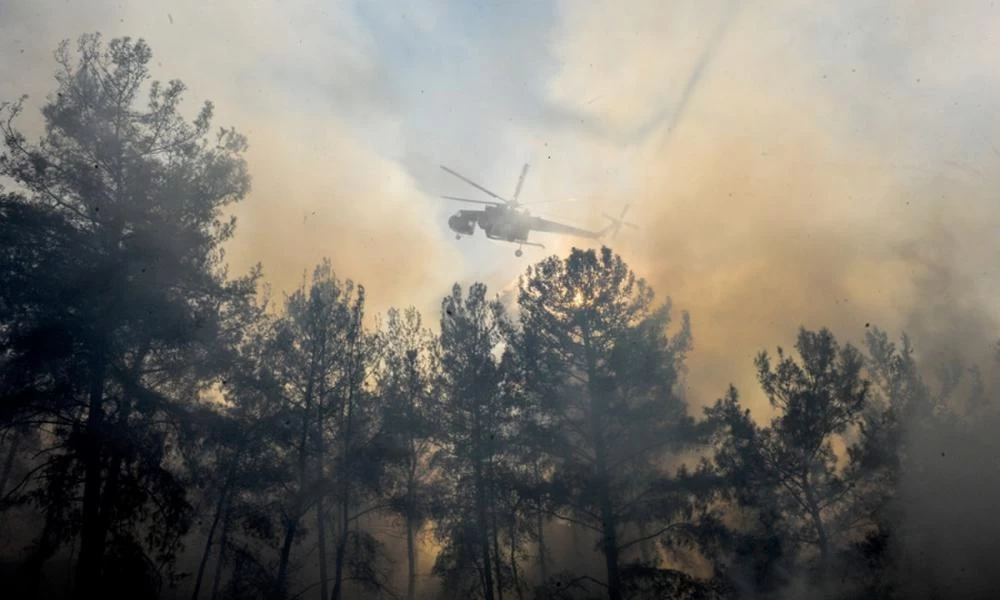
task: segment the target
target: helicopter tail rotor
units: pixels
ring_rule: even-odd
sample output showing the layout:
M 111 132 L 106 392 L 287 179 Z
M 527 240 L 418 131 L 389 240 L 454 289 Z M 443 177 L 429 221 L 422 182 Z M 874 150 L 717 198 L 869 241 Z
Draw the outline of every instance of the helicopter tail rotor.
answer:
M 624 226 L 638 230 L 638 225 L 623 220 L 630 207 L 627 203 L 617 218 L 611 216 L 606 213 L 602 213 L 602 216 L 612 222 L 602 232 L 602 236 L 610 233 L 611 240 L 614 240 L 622 226 Z

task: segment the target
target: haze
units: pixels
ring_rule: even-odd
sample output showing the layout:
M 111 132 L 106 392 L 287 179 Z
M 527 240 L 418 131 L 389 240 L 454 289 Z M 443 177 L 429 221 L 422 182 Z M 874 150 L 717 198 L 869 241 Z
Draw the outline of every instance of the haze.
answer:
M 231 126 L 247 136 L 251 192 L 233 208 L 238 230 L 225 247 L 231 275 L 242 275 L 259 262 L 276 299 L 297 289 L 325 257 L 338 277 L 365 284 L 369 317 L 393 307 L 416 306 L 435 332 L 442 299 L 455 284 L 485 283 L 512 311 L 517 303 L 517 280 L 531 263 L 578 248 L 610 247 L 663 298 L 673 300 L 676 327 L 681 310 L 690 312 L 693 337 L 683 383 L 688 414 L 698 417 L 734 384 L 760 424 L 773 415 L 752 361 L 759 350 L 793 346 L 799 329 L 830 328 L 840 342 L 860 345 L 872 328 L 911 336 L 919 363 L 929 369 L 946 361 L 991 365 L 1000 333 L 1000 234 L 1000 8 L 988 0 L 869 2 L 686 0 L 490 2 L 399 0 L 379 2 L 155 1 L 0 0 L 0 102 L 30 95 L 17 125 L 32 141 L 42 134 L 41 105 L 55 89 L 53 49 L 88 32 L 144 39 L 151 46 L 153 79 L 181 79 L 188 87 L 183 112 L 191 119 L 204 99 L 215 103 L 215 126 Z M 641 226 L 597 243 L 549 234 L 532 235 L 546 250 L 526 247 L 518 259 L 513 247 L 477 235 L 457 241 L 445 222 L 461 206 L 439 195 L 481 196 L 437 167 L 447 164 L 501 194 L 511 193 L 523 162 L 531 163 L 521 200 L 575 199 L 537 210 L 544 217 L 593 229 L 630 204 L 629 220 Z
M 995 235 L 1000 216 L 994 196 L 1000 161 L 1000 126 L 993 117 L 1000 94 L 1000 13 L 987 2 L 906 2 L 883 6 L 854 1 L 821 7 L 812 2 L 526 2 L 502 3 L 430 2 L 144 2 L 6 1 L 2 4 L 0 77 L 10 98 L 25 92 L 37 103 L 51 90 L 51 52 L 60 40 L 91 31 L 145 38 L 155 51 L 155 77 L 181 79 L 190 87 L 189 104 L 211 99 L 221 120 L 249 136 L 253 192 L 237 209 L 240 229 L 228 252 L 234 271 L 262 261 L 267 280 L 288 291 L 319 258 L 330 255 L 339 274 L 363 278 L 377 306 L 409 303 L 432 308 L 451 281 L 483 280 L 495 289 L 511 284 L 530 260 L 547 254 L 535 248 L 516 261 L 511 248 L 477 238 L 456 242 L 445 227 L 446 216 L 459 207 L 436 196 L 471 191 L 436 168 L 442 162 L 503 193 L 512 192 L 521 163 L 533 163 L 522 199 L 579 199 L 538 213 L 590 227 L 628 202 L 644 229 L 613 244 L 658 290 L 684 308 L 698 308 L 695 380 L 725 374 L 741 383 L 747 377 L 733 370 L 778 335 L 787 339 L 799 324 L 825 323 L 861 336 L 866 321 L 895 330 L 927 308 L 919 293 L 931 286 L 967 303 L 993 328 L 996 312 L 984 302 L 997 291 Z M 587 243 L 541 234 L 551 254 Z M 985 332 L 975 322 L 964 324 L 963 333 Z

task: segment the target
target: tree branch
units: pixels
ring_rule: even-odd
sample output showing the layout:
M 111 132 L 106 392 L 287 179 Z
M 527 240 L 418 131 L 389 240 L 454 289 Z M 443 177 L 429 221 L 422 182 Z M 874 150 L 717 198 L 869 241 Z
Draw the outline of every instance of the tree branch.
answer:
M 389 504 L 380 504 L 373 506 L 366 509 L 349 517 L 348 521 L 356 521 L 361 517 L 366 515 L 389 507 Z
M 673 529 L 677 529 L 686 530 L 690 528 L 687 523 L 674 523 L 663 527 L 654 533 L 640 537 L 618 546 L 618 550 L 622 551 L 635 545 L 657 537 Z
M 585 522 L 563 515 L 558 514 L 556 511 L 544 510 L 545 513 L 556 518 L 581 526 L 601 534 L 601 530 L 598 528 Z

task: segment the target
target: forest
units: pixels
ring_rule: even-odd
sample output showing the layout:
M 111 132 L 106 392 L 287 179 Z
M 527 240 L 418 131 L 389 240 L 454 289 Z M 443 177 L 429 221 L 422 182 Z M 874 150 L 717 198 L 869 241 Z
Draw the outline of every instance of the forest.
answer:
M 263 284 L 264 267 L 230 274 L 223 247 L 239 228 L 226 211 L 248 194 L 252 178 L 243 156 L 250 140 L 236 130 L 215 127 L 211 102 L 186 119 L 183 82 L 157 82 L 150 71 L 152 51 L 142 39 L 85 36 L 56 50 L 56 85 L 43 106 L 44 134 L 35 141 L 18 129 L 24 99 L 1 105 L 0 206 L 0 580 L 7 598 L 326 599 L 372 598 L 517 600 L 687 598 L 826 598 L 830 599 L 993 598 L 1000 596 L 994 564 L 1000 540 L 995 511 L 1000 495 L 999 343 L 989 365 L 921 358 L 920 341 L 871 323 L 858 341 L 825 329 L 799 329 L 794 348 L 762 347 L 754 362 L 760 390 L 770 402 L 770 418 L 754 419 L 736 388 L 720 381 L 717 399 L 689 398 L 684 383 L 698 315 L 675 310 L 665 290 L 655 290 L 608 246 L 549 257 L 525 269 L 510 306 L 480 283 L 443 290 L 439 314 L 426 315 L 409 306 L 371 315 L 363 282 L 321 260 L 295 292 L 273 299 Z

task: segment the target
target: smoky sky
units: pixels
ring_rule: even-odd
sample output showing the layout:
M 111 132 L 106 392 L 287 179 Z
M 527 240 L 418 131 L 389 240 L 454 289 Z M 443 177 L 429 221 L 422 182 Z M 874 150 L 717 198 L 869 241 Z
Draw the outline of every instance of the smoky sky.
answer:
M 680 309 L 691 311 L 695 340 L 688 381 L 695 404 L 711 402 L 731 380 L 752 396 L 752 354 L 791 341 L 798 326 L 830 326 L 842 339 L 860 341 L 866 324 L 912 333 L 928 352 L 961 352 L 978 358 L 996 336 L 996 237 L 1000 216 L 995 192 L 1000 174 L 1000 10 L 986 2 L 838 2 L 637 1 L 468 3 L 464 2 L 99 2 L 8 0 L 0 4 L 0 96 L 9 101 L 27 91 L 32 109 L 54 88 L 52 51 L 61 39 L 92 31 L 145 38 L 153 48 L 153 77 L 186 81 L 191 114 L 205 98 L 216 103 L 217 125 L 234 126 L 249 137 L 253 192 L 236 210 L 240 225 L 227 253 L 235 273 L 260 260 L 273 287 L 286 291 L 326 255 L 339 274 L 366 283 L 374 309 L 411 304 L 433 313 L 451 283 L 483 280 L 498 292 L 508 291 L 530 261 L 592 242 L 540 235 L 545 250 L 530 248 L 517 260 L 512 247 L 477 237 L 456 241 L 445 225 L 448 214 L 462 207 L 436 198 L 440 194 L 476 194 L 436 168 L 444 162 L 502 194 L 512 193 L 521 163 L 533 164 L 521 200 L 578 199 L 537 210 L 544 216 L 591 228 L 630 203 L 629 219 L 642 227 L 606 242 Z M 31 109 L 23 124 L 38 129 Z
M 996 123 L 989 116 L 997 96 L 996 44 L 1000 13 L 980 4 L 901 3 L 881 8 L 850 2 L 822 8 L 810 3 L 711 3 L 681 3 L 671 10 L 649 2 L 628 13 L 597 4 L 589 11 L 566 4 L 567 25 L 557 33 L 567 58 L 562 73 L 552 82 L 551 91 L 584 118 L 602 120 L 602 134 L 592 134 L 591 172 L 630 152 L 625 181 L 595 176 L 605 204 L 633 202 L 633 219 L 645 226 L 639 234 L 625 236 L 615 248 L 661 293 L 692 313 L 695 341 L 689 378 L 697 403 L 721 394 L 720 384 L 730 379 L 753 397 L 752 357 L 759 349 L 791 345 L 797 326 L 830 327 L 845 341 L 859 342 L 867 324 L 912 334 L 925 353 L 960 353 L 967 359 L 984 360 L 997 333 L 993 296 L 998 278 L 992 265 L 998 229 Z M 629 92 L 585 100 L 583 91 L 608 85 Z M 686 90 L 690 69 L 703 64 L 697 86 Z M 657 126 L 640 138 L 633 134 L 661 113 Z M 723 35 L 713 38 L 719 23 L 727 23 Z

